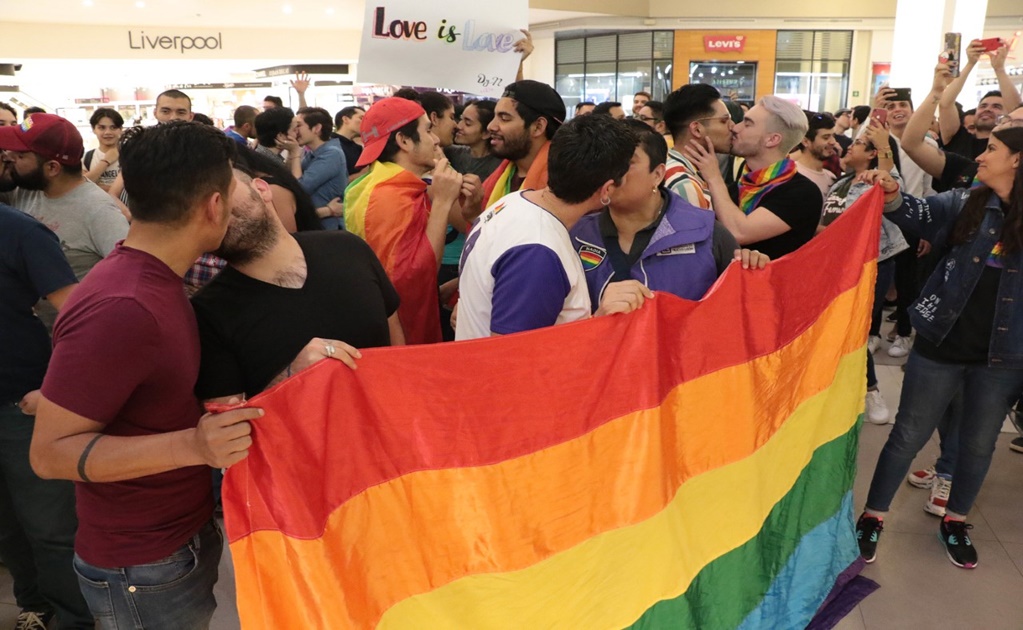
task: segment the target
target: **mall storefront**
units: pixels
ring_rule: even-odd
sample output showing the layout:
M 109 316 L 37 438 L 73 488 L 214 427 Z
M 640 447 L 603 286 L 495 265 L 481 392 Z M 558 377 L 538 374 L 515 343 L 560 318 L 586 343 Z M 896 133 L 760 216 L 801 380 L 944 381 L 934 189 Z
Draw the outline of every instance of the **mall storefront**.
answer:
M 731 100 L 750 103 L 767 94 L 779 94 L 806 109 L 832 111 L 846 105 L 852 56 L 853 31 L 741 30 L 737 31 L 678 30 L 559 35 L 555 44 L 556 87 L 570 107 L 579 102 L 614 100 L 629 103 L 634 92 L 645 91 L 660 101 L 672 90 L 686 83 L 712 84 Z

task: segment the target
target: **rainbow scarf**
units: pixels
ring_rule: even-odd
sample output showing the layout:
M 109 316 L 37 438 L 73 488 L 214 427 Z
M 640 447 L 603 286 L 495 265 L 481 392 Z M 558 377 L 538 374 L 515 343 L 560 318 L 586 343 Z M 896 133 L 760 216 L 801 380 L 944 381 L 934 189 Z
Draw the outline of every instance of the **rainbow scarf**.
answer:
M 739 183 L 739 193 L 740 207 L 747 216 L 758 206 L 761 199 L 773 189 L 789 181 L 797 173 L 797 166 L 793 160 L 787 158 L 756 171 L 749 171 L 747 165 Z
M 875 186 L 820 236 L 763 272 L 746 273 L 733 264 L 699 303 L 664 294 L 633 313 L 472 342 L 364 350 L 357 370 L 326 360 L 246 402 L 266 412 L 252 427 L 254 442 L 248 457 L 228 469 L 222 496 L 242 627 L 248 630 L 291 628 L 799 628 L 853 606 L 870 584 L 854 577 L 862 566 L 855 538 L 852 494 L 862 416 L 867 336 L 876 275 L 882 196 Z M 478 381 L 482 373 L 510 386 L 485 387 L 466 397 L 464 384 Z M 750 319 L 751 298 L 769 312 Z M 744 331 L 738 335 L 714 335 L 724 328 Z M 605 388 L 595 397 L 593 382 Z
M 505 159 L 483 184 L 484 200 L 484 208 L 488 208 L 508 194 L 516 191 L 512 189 L 512 184 L 517 174 L 515 163 Z M 550 143 L 546 142 L 538 153 L 531 165 L 519 190 L 537 190 L 546 187 L 547 181 L 548 156 Z

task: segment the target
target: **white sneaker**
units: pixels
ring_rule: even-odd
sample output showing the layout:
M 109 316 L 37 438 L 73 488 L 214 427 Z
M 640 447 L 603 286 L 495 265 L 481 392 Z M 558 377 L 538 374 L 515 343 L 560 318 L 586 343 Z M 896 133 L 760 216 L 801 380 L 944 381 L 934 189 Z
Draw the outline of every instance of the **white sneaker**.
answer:
M 929 513 L 940 517 L 944 517 L 946 513 L 946 508 L 952 484 L 952 481 L 940 476 L 935 476 L 931 488 L 929 500 L 925 504 L 923 510 Z
M 889 356 L 896 358 L 904 357 L 908 355 L 911 347 L 911 341 L 910 337 L 897 336 L 894 342 L 887 352 Z
M 880 346 L 882 340 L 879 335 L 871 335 L 868 340 L 868 351 L 870 354 L 874 354 Z
M 867 391 L 865 400 L 866 406 L 866 420 L 872 424 L 883 425 L 888 423 L 890 415 L 889 410 L 883 397 L 879 390 Z
M 907 482 L 914 487 L 922 489 L 928 489 L 932 487 L 933 481 L 936 476 L 935 467 L 932 466 L 924 470 L 911 471 L 907 476 Z

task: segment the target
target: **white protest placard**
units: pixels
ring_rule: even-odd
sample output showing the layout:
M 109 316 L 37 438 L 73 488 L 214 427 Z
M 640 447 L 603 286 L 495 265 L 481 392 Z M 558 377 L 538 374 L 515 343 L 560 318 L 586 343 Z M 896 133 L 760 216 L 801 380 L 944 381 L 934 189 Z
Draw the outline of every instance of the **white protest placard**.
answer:
M 426 2 L 419 0 L 367 0 L 361 50 L 357 68 L 358 82 L 430 87 L 460 91 L 483 96 L 500 96 L 506 85 L 514 81 L 521 58 L 513 49 L 528 24 L 528 0 L 506 0 L 499 3 L 480 2 L 476 0 L 449 0 Z

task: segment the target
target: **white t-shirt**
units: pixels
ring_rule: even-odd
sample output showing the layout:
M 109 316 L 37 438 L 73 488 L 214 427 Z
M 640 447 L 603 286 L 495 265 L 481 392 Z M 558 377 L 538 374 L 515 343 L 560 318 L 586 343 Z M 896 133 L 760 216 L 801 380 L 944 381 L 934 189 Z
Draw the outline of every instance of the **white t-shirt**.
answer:
M 467 237 L 460 265 L 459 301 L 456 340 L 489 337 L 491 333 L 508 334 L 589 318 L 591 305 L 581 261 L 572 246 L 568 230 L 554 215 L 524 198 L 521 191 L 506 196 L 485 211 Z

